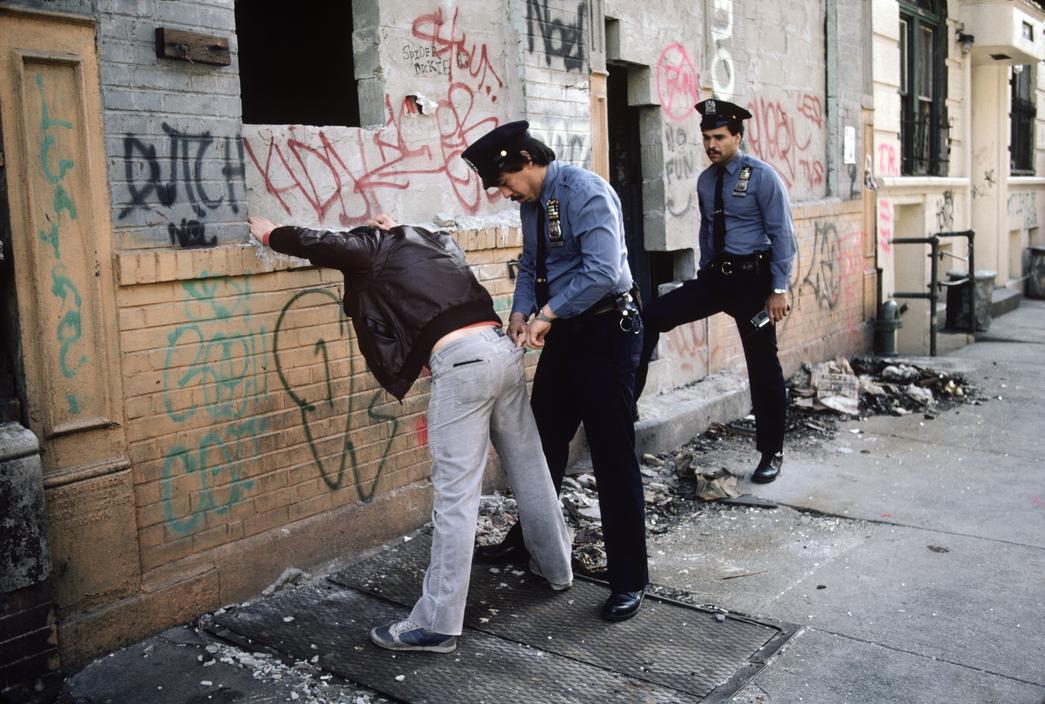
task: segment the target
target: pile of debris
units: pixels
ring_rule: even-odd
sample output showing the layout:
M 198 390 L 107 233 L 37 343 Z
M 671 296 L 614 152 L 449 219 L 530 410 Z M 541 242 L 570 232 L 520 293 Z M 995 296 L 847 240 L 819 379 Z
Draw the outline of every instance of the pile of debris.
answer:
M 799 412 L 834 413 L 844 416 L 859 417 L 882 414 L 905 415 L 921 412 L 927 418 L 934 418 L 942 410 L 961 403 L 979 404 L 978 391 L 960 373 L 949 374 L 928 368 L 876 358 L 857 357 L 850 361 L 843 358 L 815 365 L 806 364 L 790 381 L 791 410 Z
M 836 421 L 882 414 L 905 415 L 921 412 L 927 418 L 934 418 L 941 411 L 963 403 L 978 404 L 983 400 L 978 390 L 961 375 L 877 358 L 840 359 L 815 365 L 806 364 L 790 381 L 789 405 L 785 430 L 789 447 L 807 442 L 815 445 L 837 434 Z M 754 508 L 774 508 L 776 504 L 740 493 L 737 487 L 738 477 L 723 467 L 707 465 L 707 458 L 722 456 L 722 441 L 737 437 L 755 438 L 755 417 L 751 415 L 726 424 L 714 423 L 703 433 L 673 452 L 643 456 L 641 469 L 646 505 L 647 532 L 652 535 L 663 534 L 678 517 L 710 502 Z M 564 515 L 574 535 L 574 560 L 585 571 L 593 575 L 605 572 L 606 560 L 595 478 L 590 472 L 564 477 L 561 494 Z M 484 495 L 480 507 L 478 543 L 498 543 L 517 519 L 516 503 L 509 494 Z
M 643 481 L 647 534 L 654 535 L 665 533 L 680 514 L 692 509 L 695 500 L 712 501 L 737 497 L 737 478 L 724 469 L 703 467 L 692 447 L 685 447 L 674 453 L 668 453 L 663 457 L 645 454 L 640 469 Z M 595 575 L 605 572 L 606 560 L 596 479 L 590 472 L 565 477 L 562 484 L 561 499 L 564 516 L 573 536 L 573 558 L 582 571 Z M 481 499 L 477 541 L 480 545 L 500 542 L 517 519 L 517 507 L 509 492 L 485 496 Z

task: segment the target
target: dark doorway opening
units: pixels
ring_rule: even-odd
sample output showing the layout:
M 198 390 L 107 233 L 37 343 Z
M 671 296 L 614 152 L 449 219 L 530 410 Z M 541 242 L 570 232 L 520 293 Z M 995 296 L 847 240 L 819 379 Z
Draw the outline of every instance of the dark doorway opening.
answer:
M 645 249 L 642 190 L 643 180 L 641 161 L 640 118 L 639 108 L 627 105 L 629 67 L 611 64 L 608 68 L 607 93 L 609 167 L 610 182 L 621 201 L 630 268 L 643 300 L 651 300 L 653 296 L 653 279 L 651 273 L 651 257 Z
M 237 0 L 235 4 L 242 111 L 244 124 L 291 124 L 359 126 L 360 121 L 352 45 L 353 19 L 351 2 L 328 2 L 317 0 L 298 0 L 291 11 L 283 0 Z
M 20 336 L 10 218 L 5 166 L 0 158 L 0 341 L 0 422 L 19 422 L 28 427 L 23 412 L 25 408 L 23 376 L 21 365 Z M 0 124 L 0 145 L 2 145 L 3 128 Z

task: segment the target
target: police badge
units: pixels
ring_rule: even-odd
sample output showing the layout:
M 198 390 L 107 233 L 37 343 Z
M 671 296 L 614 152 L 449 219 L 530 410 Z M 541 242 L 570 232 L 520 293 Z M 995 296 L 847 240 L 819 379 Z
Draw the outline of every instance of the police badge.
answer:
M 559 203 L 557 199 L 549 199 L 547 202 L 547 213 L 549 228 L 549 245 L 554 248 L 560 248 L 564 246 L 563 237 L 560 222 Z
M 749 166 L 743 166 L 740 170 L 737 183 L 734 189 L 733 195 L 736 197 L 746 197 L 749 183 L 752 173 L 752 168 Z

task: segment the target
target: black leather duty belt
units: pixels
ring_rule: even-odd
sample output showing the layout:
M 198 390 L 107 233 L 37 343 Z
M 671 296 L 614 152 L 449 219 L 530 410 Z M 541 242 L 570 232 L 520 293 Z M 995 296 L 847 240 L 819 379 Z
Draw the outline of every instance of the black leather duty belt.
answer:
M 714 271 L 726 276 L 741 272 L 757 274 L 762 271 L 768 260 L 768 250 L 747 255 L 721 255 L 713 260 L 706 268 L 710 271 Z
M 580 315 L 587 317 L 593 316 L 615 311 L 621 311 L 630 301 L 623 300 L 630 295 L 630 291 L 611 295 L 599 300 Z

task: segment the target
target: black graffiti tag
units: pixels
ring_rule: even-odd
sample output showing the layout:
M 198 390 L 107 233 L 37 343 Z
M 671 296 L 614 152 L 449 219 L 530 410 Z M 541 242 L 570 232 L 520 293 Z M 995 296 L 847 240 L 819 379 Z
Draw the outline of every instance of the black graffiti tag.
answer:
M 542 40 L 546 64 L 550 66 L 553 57 L 562 58 L 566 71 L 575 70 L 582 70 L 584 63 L 584 35 L 583 28 L 586 6 L 584 2 L 578 3 L 575 23 L 570 24 L 559 18 L 552 19 L 547 0 L 527 0 L 527 25 L 528 51 L 534 53 L 538 32 Z
M 225 179 L 226 194 L 215 198 L 206 191 L 204 170 L 209 150 L 216 139 L 208 132 L 194 135 L 182 132 L 164 122 L 162 127 L 168 138 L 167 170 L 164 174 L 163 159 L 157 152 L 156 145 L 148 143 L 134 134 L 128 134 L 124 139 L 124 163 L 127 186 L 131 202 L 120 211 L 117 219 L 122 219 L 136 209 L 150 209 L 159 205 L 168 209 L 184 198 L 198 216 L 205 217 L 207 210 L 217 210 L 228 199 L 229 206 L 235 214 L 239 209 L 235 195 L 235 180 L 242 180 L 245 174 L 244 154 L 241 138 L 224 137 L 224 162 L 220 173 Z M 230 151 L 234 140 L 238 150 L 238 161 Z M 138 174 L 138 164 L 144 164 L 144 174 Z

